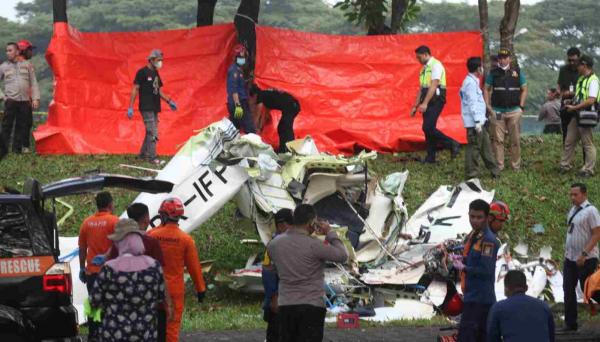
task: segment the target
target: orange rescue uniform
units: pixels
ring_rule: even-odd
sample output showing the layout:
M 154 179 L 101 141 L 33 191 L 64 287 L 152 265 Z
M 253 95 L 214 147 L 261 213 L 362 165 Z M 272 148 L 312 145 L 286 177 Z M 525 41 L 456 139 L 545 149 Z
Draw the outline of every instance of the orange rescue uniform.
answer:
M 179 334 L 184 304 L 184 267 L 187 268 L 188 272 L 192 278 L 197 292 L 206 292 L 200 261 L 194 241 L 191 236 L 181 230 L 176 223 L 167 223 L 149 231 L 148 235 L 158 240 L 160 244 L 163 254 L 165 263 L 163 267 L 168 293 L 171 298 L 174 309 L 174 319 L 167 322 L 167 342 L 178 342 Z
M 106 211 L 101 211 L 87 218 L 82 224 L 80 228 L 78 243 L 79 248 L 87 250 L 86 263 L 86 274 L 94 274 L 100 272 L 101 266 L 92 265 L 92 260 L 96 255 L 106 253 L 113 243 L 107 237 L 108 235 L 113 233 L 115 225 L 118 220 L 118 217 Z

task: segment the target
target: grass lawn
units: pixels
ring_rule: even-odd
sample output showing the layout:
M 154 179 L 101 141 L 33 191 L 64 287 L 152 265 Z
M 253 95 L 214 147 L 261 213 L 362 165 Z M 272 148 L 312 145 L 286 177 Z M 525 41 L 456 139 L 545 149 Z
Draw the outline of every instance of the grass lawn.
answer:
M 503 233 L 502 240 L 514 245 L 521 240 L 529 243 L 531 252 L 536 254 L 540 246 L 550 245 L 555 259 L 561 260 L 565 235 L 565 216 L 570 206 L 568 194 L 570 184 L 579 180 L 575 175 L 578 166 L 582 164 L 580 152 L 577 157 L 574 170 L 571 174 L 559 175 L 557 170 L 561 151 L 561 137 L 557 136 L 523 136 L 522 144 L 523 166 L 521 171 L 504 170 L 501 180 L 492 180 L 487 172 L 483 172 L 482 181 L 485 189 L 496 189 L 496 198 L 508 203 L 511 209 L 511 218 Z M 142 171 L 119 167 L 120 163 L 152 167 L 129 155 L 111 156 L 45 156 L 12 154 L 0 162 L 0 185 L 22 189 L 23 181 L 28 177 L 34 177 L 43 183 L 81 175 L 90 171 L 125 174 L 135 176 L 153 176 L 152 172 Z M 260 309 L 261 297 L 238 294 L 224 287 L 217 286 L 209 291 L 205 303 L 198 305 L 193 295 L 188 298 L 183 326 L 184 330 L 211 330 L 260 328 L 264 326 Z M 217 272 L 225 273 L 243 266 L 250 253 L 261 251 L 259 247 L 242 245 L 239 241 L 246 238 L 259 238 L 250 222 L 236 220 L 234 216 L 235 207 L 230 202 L 217 214 L 193 233 L 201 259 L 215 259 L 213 277 Z M 379 175 L 407 169 L 410 173 L 404 191 L 404 197 L 411 215 L 432 192 L 442 185 L 451 185 L 462 181 L 464 176 L 464 153 L 456 160 L 449 160 L 449 152 L 440 152 L 438 165 L 423 165 L 412 160 L 417 154 L 382 155 L 370 164 L 370 169 Z M 60 228 L 63 235 L 76 235 L 83 219 L 94 212 L 93 195 L 64 198 L 67 202 L 75 207 L 75 212 Z M 116 189 L 113 193 L 117 210 L 120 214 L 137 194 Z M 600 181 L 596 177 L 586 180 L 591 203 L 600 204 Z M 536 235 L 531 229 L 538 222 L 545 227 L 545 234 Z M 436 319 L 432 322 L 400 322 L 397 324 L 442 324 L 442 320 Z M 596 136 L 596 141 L 600 141 L 600 136 Z M 212 283 L 211 276 L 207 282 Z

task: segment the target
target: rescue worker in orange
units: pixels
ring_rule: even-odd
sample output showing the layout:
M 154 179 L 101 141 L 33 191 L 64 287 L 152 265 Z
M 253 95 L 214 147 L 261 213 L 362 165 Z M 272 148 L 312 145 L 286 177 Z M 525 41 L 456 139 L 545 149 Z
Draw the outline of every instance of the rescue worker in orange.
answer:
M 184 213 L 184 206 L 181 200 L 177 198 L 169 198 L 164 200 L 159 209 L 159 213 L 161 220 L 160 226 L 147 232 L 149 236 L 159 241 L 163 254 L 165 263 L 163 269 L 168 292 L 172 302 L 174 314 L 171 320 L 167 321 L 167 342 L 175 342 L 179 341 L 179 334 L 184 305 L 184 296 L 185 292 L 184 281 L 184 268 L 186 268 L 194 283 L 197 294 L 198 302 L 202 302 L 205 296 L 206 288 L 196 247 L 192 237 L 180 229 L 178 223 Z
M 99 192 L 95 199 L 97 207 L 97 212 L 82 222 L 80 229 L 78 242 L 79 250 L 80 271 L 79 277 L 82 282 L 86 284 L 88 293 L 91 293 L 96 277 L 102 266 L 94 265 L 92 261 L 97 255 L 105 253 L 112 246 L 112 241 L 108 239 L 108 235 L 114 233 L 114 227 L 118 220 L 117 216 L 113 215 L 114 206 L 112 197 L 109 192 Z M 88 341 L 96 341 L 99 324 L 90 320 L 88 327 L 89 334 Z

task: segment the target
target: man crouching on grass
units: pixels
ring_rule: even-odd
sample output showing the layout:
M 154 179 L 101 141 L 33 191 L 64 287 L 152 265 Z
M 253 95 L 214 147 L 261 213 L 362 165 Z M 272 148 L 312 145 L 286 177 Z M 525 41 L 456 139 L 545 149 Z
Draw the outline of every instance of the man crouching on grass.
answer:
M 279 293 L 278 297 L 280 332 L 280 341 L 293 342 L 297 341 L 310 342 L 320 342 L 323 338 L 324 321 L 326 312 L 323 296 L 325 295 L 324 286 L 324 269 L 326 261 L 342 263 L 348 259 L 348 252 L 340 239 L 327 223 L 317 220 L 315 211 L 312 205 L 303 204 L 296 207 L 293 214 L 294 226 L 271 241 L 267 247 L 269 255 L 277 271 L 279 278 Z M 326 236 L 327 245 L 311 236 L 312 232 Z

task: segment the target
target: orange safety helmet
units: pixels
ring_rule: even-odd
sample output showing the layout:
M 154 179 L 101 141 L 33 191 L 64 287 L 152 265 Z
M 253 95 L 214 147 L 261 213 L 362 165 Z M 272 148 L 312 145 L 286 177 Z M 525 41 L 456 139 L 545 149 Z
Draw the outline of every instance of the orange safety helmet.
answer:
M 462 313 L 463 309 L 463 301 L 461 296 L 459 293 L 455 293 L 450 299 L 444 306 L 442 310 L 443 314 L 447 316 L 456 316 Z
M 27 40 L 21 40 L 17 42 L 17 44 L 19 51 L 24 51 L 30 48 L 35 48 L 31 42 Z
M 510 216 L 510 210 L 508 206 L 508 205 L 503 202 L 499 201 L 494 201 L 490 206 L 490 210 L 489 214 L 493 216 L 495 220 L 496 219 L 500 221 L 508 221 Z
M 175 197 L 171 197 L 166 199 L 162 202 L 158 211 L 160 214 L 173 219 L 179 219 L 184 213 L 184 204 L 180 199 Z

